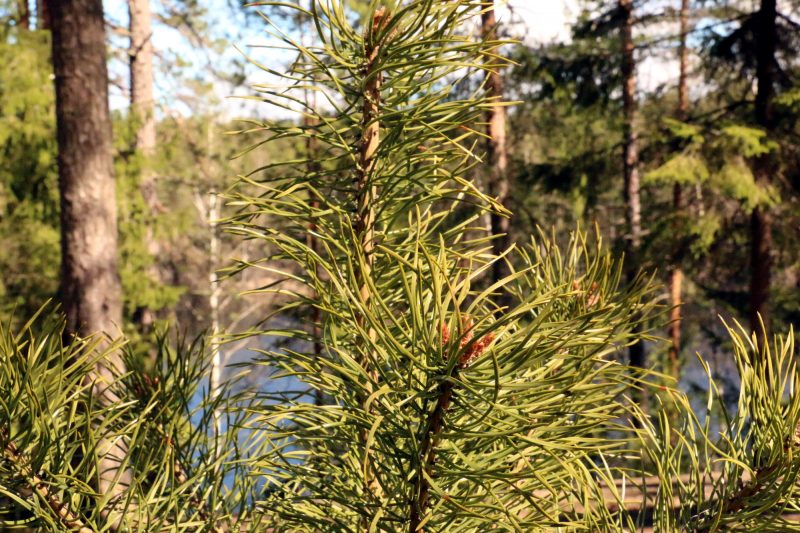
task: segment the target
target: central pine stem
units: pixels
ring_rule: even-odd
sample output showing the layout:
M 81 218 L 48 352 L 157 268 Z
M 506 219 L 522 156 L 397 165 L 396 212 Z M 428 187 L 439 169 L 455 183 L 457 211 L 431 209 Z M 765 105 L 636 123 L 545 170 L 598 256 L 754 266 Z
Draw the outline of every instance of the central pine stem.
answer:
M 417 533 L 428 506 L 430 489 L 429 479 L 433 476 L 433 469 L 436 457 L 436 450 L 444 425 L 444 417 L 450 407 L 453 393 L 454 382 L 458 374 L 458 367 L 455 367 L 451 379 L 445 380 L 439 385 L 437 393 L 437 403 L 430 415 L 420 449 L 421 463 L 415 474 L 413 483 L 414 489 L 414 500 L 411 506 L 409 533 Z
M 364 85 L 359 154 L 355 180 L 356 212 L 354 230 L 362 256 L 362 261 L 356 264 L 356 280 L 361 301 L 366 314 L 370 306 L 371 292 L 369 280 L 371 276 L 374 262 L 376 211 L 378 192 L 374 176 L 377 163 L 377 153 L 380 141 L 380 127 L 379 114 L 381 99 L 382 76 L 376 64 L 381 51 L 380 33 L 389 20 L 383 8 L 373 14 L 372 23 L 365 36 L 365 49 L 366 63 L 364 69 L 365 84 Z M 360 443 L 364 452 L 365 492 L 375 498 L 380 498 L 381 488 L 370 462 L 368 447 L 368 431 L 364 428 L 360 433 Z M 373 383 L 377 381 L 377 369 L 368 355 L 369 346 L 366 346 L 360 362 L 366 374 Z M 375 342 L 377 334 L 373 327 L 368 327 L 368 336 L 371 344 Z M 366 317 L 363 313 L 358 319 L 359 326 L 363 329 L 366 325 Z M 367 413 L 371 411 L 366 405 L 368 394 L 361 398 L 361 403 Z

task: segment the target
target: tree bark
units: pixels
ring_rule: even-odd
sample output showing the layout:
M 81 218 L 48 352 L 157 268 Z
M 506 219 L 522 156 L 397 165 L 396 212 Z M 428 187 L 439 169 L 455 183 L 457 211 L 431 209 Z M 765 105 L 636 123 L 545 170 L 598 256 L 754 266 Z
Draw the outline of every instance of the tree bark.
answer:
M 486 82 L 487 96 L 499 104 L 488 108 L 486 116 L 488 140 L 487 141 L 487 156 L 490 172 L 487 188 L 487 193 L 505 207 L 508 201 L 509 188 L 507 175 L 508 169 L 508 154 L 506 128 L 506 108 L 500 104 L 503 100 L 504 86 L 502 74 L 497 64 L 490 64 Z M 493 236 L 493 251 L 495 255 L 502 255 L 510 245 L 510 219 L 497 213 L 490 213 L 491 232 Z M 493 0 L 491 7 L 482 13 L 482 35 L 485 40 L 497 39 L 497 24 Z M 510 270 L 505 260 L 494 262 L 492 274 L 494 283 L 510 274 Z
M 31 30 L 30 17 L 30 9 L 29 5 L 28 0 L 17 0 L 17 23 L 18 27 L 24 30 Z
M 112 157 L 112 130 L 108 104 L 108 87 L 103 10 L 101 0 L 50 0 L 53 25 L 53 60 L 55 72 L 59 178 L 61 201 L 61 238 L 62 256 L 61 293 L 63 310 L 67 317 L 67 328 L 70 333 L 85 336 L 99 331 L 115 337 L 121 325 L 121 292 L 117 267 L 117 216 Z
M 772 254 L 772 217 L 767 207 L 759 206 L 751 214 L 751 272 L 749 317 L 752 330 L 761 333 L 760 320 L 764 323 L 763 339 L 767 338 L 770 322 L 769 299 L 771 286 Z M 757 15 L 758 29 L 756 33 L 757 93 L 755 104 L 755 117 L 758 124 L 769 133 L 775 128 L 773 102 L 775 96 L 777 33 L 776 29 L 777 11 L 776 0 L 762 0 Z M 761 186 L 768 186 L 774 166 L 772 154 L 766 154 L 754 160 L 754 171 L 756 182 Z
M 639 159 L 635 123 L 637 111 L 636 94 L 637 86 L 633 36 L 634 15 L 633 10 L 633 0 L 618 0 L 618 7 L 622 16 L 621 30 L 623 90 L 623 163 L 625 215 L 626 224 L 625 245 L 629 279 L 633 279 L 637 271 L 641 241 L 641 223 L 640 182 L 638 170 Z M 629 352 L 629 361 L 632 366 L 643 368 L 646 363 L 646 355 L 643 343 L 640 341 L 631 346 Z
M 37 29 L 42 30 L 50 30 L 52 26 L 52 22 L 51 18 L 50 11 L 48 4 L 48 0 L 36 0 L 36 9 Z
M 157 264 L 162 251 L 160 243 L 155 237 L 152 220 L 161 209 L 156 190 L 155 174 L 152 169 L 152 160 L 157 143 L 154 97 L 153 51 L 150 0 L 128 0 L 130 32 L 129 57 L 130 81 L 130 108 L 131 116 L 136 125 L 135 143 L 134 148 L 143 159 L 139 179 L 139 190 L 150 214 L 150 221 L 146 222 L 145 237 L 148 254 L 154 259 L 155 263 L 146 274 L 157 283 L 162 283 L 165 277 Z M 136 315 L 139 328 L 146 333 L 152 326 L 155 321 L 155 311 L 151 309 L 138 309 Z
M 638 251 L 641 241 L 641 216 L 638 144 L 635 128 L 635 121 L 637 112 L 636 95 L 637 86 L 633 36 L 633 0 L 619 0 L 619 5 L 623 18 L 621 29 L 622 45 L 623 105 L 623 156 L 624 196 L 626 207 L 626 240 L 629 253 Z
M 669 326 L 671 343 L 669 354 L 672 375 L 677 379 L 680 372 L 679 356 L 681 347 L 681 337 L 682 315 L 681 311 L 682 299 L 682 287 L 683 273 L 679 251 L 676 250 L 673 257 L 673 263 L 670 275 L 669 284 L 671 305 Z M 687 38 L 689 30 L 689 0 L 681 0 L 681 5 L 679 17 L 680 29 L 679 64 L 680 68 L 678 90 L 677 118 L 681 121 L 687 120 L 689 103 L 688 96 L 688 53 Z M 674 184 L 673 199 L 674 215 L 680 216 L 684 208 L 683 192 L 680 183 Z
M 108 85 L 103 6 L 101 0 L 50 0 L 48 6 L 52 24 L 52 53 L 55 77 L 62 257 L 60 293 L 62 309 L 66 316 L 66 335 L 82 337 L 97 333 L 113 338 L 119 334 L 122 317 L 122 296 L 117 264 L 117 216 L 112 158 L 112 130 L 108 100 Z M 120 490 L 113 480 L 119 472 L 119 460 L 124 451 L 119 443 L 101 442 L 98 448 L 98 489 L 101 494 L 115 493 Z M 98 364 L 94 373 L 88 377 L 101 401 L 113 401 L 104 384 L 111 378 L 111 369 L 123 370 L 121 359 L 117 354 Z
M 154 82 L 153 69 L 153 54 L 150 5 L 149 0 L 129 0 L 130 34 L 129 57 L 131 91 L 130 96 L 131 111 L 137 120 L 137 128 L 135 141 L 137 150 L 148 156 L 152 155 L 156 145 L 156 126 L 154 112 L 154 105 L 153 86 Z

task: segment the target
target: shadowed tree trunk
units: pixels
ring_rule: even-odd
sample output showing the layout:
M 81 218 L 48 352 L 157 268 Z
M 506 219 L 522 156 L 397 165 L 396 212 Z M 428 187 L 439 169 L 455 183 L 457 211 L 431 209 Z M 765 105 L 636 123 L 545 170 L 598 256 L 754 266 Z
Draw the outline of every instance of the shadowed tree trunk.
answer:
M 319 162 L 319 144 L 316 134 L 305 137 L 305 147 L 307 160 L 306 171 L 309 176 L 319 176 L 321 169 Z M 313 349 L 316 357 L 321 357 L 323 353 L 322 335 L 323 335 L 321 324 L 322 314 L 318 306 L 313 305 L 310 313 L 311 331 L 313 342 Z M 309 222 L 306 240 L 307 247 L 315 254 L 319 253 L 319 244 L 316 235 L 318 229 L 317 224 L 313 219 Z M 312 20 L 302 17 L 297 21 L 300 28 L 301 40 L 304 46 L 310 46 L 307 35 L 314 30 Z M 316 91 L 304 90 L 304 102 L 311 113 L 319 111 Z M 318 120 L 309 114 L 304 117 L 304 127 L 311 131 L 317 126 Z M 315 390 L 314 395 L 314 405 L 324 405 L 325 399 L 321 390 Z M 309 201 L 311 210 L 317 210 L 320 206 L 319 200 L 312 195 Z M 318 263 L 315 267 L 315 275 L 320 279 L 323 275 L 323 270 Z M 313 12 L 315 0 L 308 0 L 307 8 L 309 13 Z M 319 295 L 315 292 L 312 297 L 315 301 L 319 300 Z
M 50 11 L 48 4 L 48 0 L 36 0 L 36 15 L 37 21 L 36 25 L 37 29 L 42 30 L 50 30 L 52 26 Z
M 765 326 L 765 337 L 770 325 L 769 299 L 771 284 L 772 219 L 767 207 L 759 206 L 751 214 L 751 271 L 749 316 L 751 328 L 755 331 L 760 331 L 759 315 Z M 776 32 L 777 7 L 775 0 L 762 0 L 757 15 L 758 30 L 756 33 L 757 89 L 755 112 L 757 124 L 769 132 L 774 128 L 773 100 L 775 95 L 776 69 L 776 49 L 777 45 Z M 772 154 L 766 154 L 757 158 L 753 165 L 756 182 L 761 186 L 768 186 L 774 167 Z
M 52 23 L 52 53 L 55 76 L 59 180 L 61 208 L 61 245 L 62 259 L 60 293 L 63 311 L 66 316 L 66 334 L 84 337 L 99 332 L 113 338 L 118 335 L 122 316 L 122 298 L 117 263 L 117 215 L 112 160 L 112 130 L 108 102 L 108 85 L 103 6 L 101 0 L 51 0 L 48 5 Z M 120 444 L 108 443 L 98 449 L 98 489 L 102 495 L 111 492 L 112 482 L 119 471 Z M 112 366 L 122 371 L 121 359 L 115 358 L 99 364 L 91 379 L 101 400 L 112 401 L 103 384 Z
M 633 5 L 632 0 L 619 0 L 619 7 L 623 17 L 621 29 L 622 37 L 623 111 L 623 155 L 624 195 L 626 207 L 626 237 L 628 252 L 635 255 L 641 243 L 641 217 L 638 142 L 635 130 L 635 121 L 637 112 L 636 95 L 637 86 L 636 75 L 636 66 L 634 54 L 635 48 L 633 40 Z
M 681 347 L 682 306 L 682 292 L 683 272 L 681 262 L 680 251 L 675 251 L 669 282 L 671 308 L 670 313 L 670 334 L 671 344 L 669 355 L 671 370 L 674 377 L 678 378 L 680 371 L 679 355 Z M 680 29 L 679 64 L 680 71 L 679 75 L 677 115 L 678 120 L 685 121 L 688 117 L 688 53 L 687 38 L 689 30 L 689 0 L 681 0 L 681 5 L 679 17 Z M 680 216 L 684 208 L 683 192 L 680 183 L 675 183 L 673 194 L 673 205 L 676 216 Z
M 622 16 L 620 31 L 621 30 L 623 91 L 623 159 L 625 215 L 626 227 L 625 240 L 626 258 L 628 265 L 628 275 L 632 279 L 636 272 L 639 264 L 639 251 L 641 243 L 641 221 L 640 184 L 638 167 L 639 161 L 635 122 L 637 112 L 636 95 L 637 84 L 636 77 L 635 48 L 633 40 L 633 27 L 634 23 L 633 0 L 618 0 L 618 7 Z M 630 365 L 637 367 L 644 367 L 646 363 L 646 354 L 642 341 L 631 346 L 629 351 Z
M 500 105 L 489 107 L 486 118 L 488 138 L 487 143 L 487 156 L 490 172 L 487 188 L 487 193 L 505 207 L 507 203 L 509 191 L 507 176 L 508 154 L 506 131 L 506 108 Z M 494 213 L 490 214 L 491 232 L 494 237 L 493 248 L 495 255 L 499 255 L 505 252 L 509 245 L 510 218 Z M 504 87 L 502 74 L 498 67 L 487 73 L 486 88 L 488 97 L 493 99 L 500 103 L 503 99 Z M 497 24 L 493 0 L 491 7 L 482 13 L 482 38 L 489 40 L 497 38 Z M 509 275 L 510 271 L 505 261 L 499 261 L 494 264 L 492 273 L 493 281 L 497 281 Z
M 19 27 L 25 30 L 31 30 L 30 15 L 30 10 L 28 0 L 17 0 L 17 23 Z
M 107 75 L 103 11 L 101 0 L 53 0 L 50 5 L 53 24 L 53 60 L 55 73 L 59 178 L 61 201 L 62 264 L 61 295 L 69 332 L 83 336 L 99 331 L 115 337 L 121 324 L 121 292 L 117 267 L 117 218 L 112 159 L 112 132 L 108 103 Z

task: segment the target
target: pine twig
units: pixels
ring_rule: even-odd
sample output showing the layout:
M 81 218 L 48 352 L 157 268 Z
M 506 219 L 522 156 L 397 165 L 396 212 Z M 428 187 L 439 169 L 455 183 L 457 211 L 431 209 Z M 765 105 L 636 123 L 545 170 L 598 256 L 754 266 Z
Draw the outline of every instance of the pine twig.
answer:
M 462 336 L 459 343 L 462 354 L 457 364 L 453 366 L 451 373 L 439 384 L 436 404 L 428 419 L 421 447 L 421 467 L 416 471 L 413 483 L 414 489 L 409 528 L 409 533 L 421 533 L 420 525 L 427 511 L 430 497 L 430 480 L 434 474 L 433 470 L 436 460 L 436 452 L 444 426 L 445 416 L 450 408 L 455 385 L 461 371 L 465 369 L 490 346 L 494 339 L 494 335 L 490 333 L 473 342 L 473 324 L 471 318 L 465 317 Z M 450 342 L 450 332 L 446 325 L 442 325 L 441 342 L 445 347 Z
M 365 308 L 369 306 L 371 297 L 369 280 L 374 262 L 376 212 L 376 204 L 378 197 L 378 189 L 374 182 L 374 174 L 377 163 L 376 156 L 380 142 L 380 125 L 379 116 L 381 100 L 382 74 L 376 71 L 376 63 L 386 38 L 381 38 L 381 33 L 391 20 L 385 8 L 379 8 L 375 13 L 364 37 L 365 54 L 367 59 L 364 69 L 365 87 L 358 162 L 355 179 L 356 211 L 354 230 L 363 258 L 363 266 L 358 266 L 356 272 L 359 295 Z M 368 494 L 379 497 L 381 488 L 376 476 L 368 466 L 369 462 L 367 441 L 368 435 L 365 429 L 361 434 L 360 439 L 365 451 L 365 489 Z M 377 370 L 371 366 L 368 356 L 363 356 L 361 363 L 366 373 L 373 381 L 377 381 Z M 368 333 L 370 340 L 374 342 L 377 335 L 376 331 L 370 327 Z M 359 318 L 360 326 L 365 325 L 367 319 L 363 316 Z
M 80 533 L 93 533 L 92 529 L 88 527 L 80 516 L 69 508 L 66 502 L 62 501 L 57 494 L 53 493 L 48 485 L 38 474 L 34 473 L 27 459 L 18 449 L 15 443 L 7 438 L 6 431 L 2 430 L 2 434 L 6 443 L 3 450 L 4 457 L 13 465 L 19 475 L 25 479 L 33 492 L 54 512 L 58 520 L 68 529 Z

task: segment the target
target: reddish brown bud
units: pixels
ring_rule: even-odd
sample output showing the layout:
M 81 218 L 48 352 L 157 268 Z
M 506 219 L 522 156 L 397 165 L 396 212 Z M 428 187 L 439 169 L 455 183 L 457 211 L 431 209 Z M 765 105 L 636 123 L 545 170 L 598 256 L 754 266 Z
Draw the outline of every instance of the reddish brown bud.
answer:
M 469 366 L 474 360 L 481 356 L 492 343 L 496 337 L 491 333 L 489 333 L 473 343 L 465 352 L 460 359 L 459 364 L 462 368 Z
M 598 303 L 600 299 L 600 295 L 598 289 L 598 284 L 595 282 L 593 282 L 589 291 L 588 290 L 587 307 L 591 308 Z
M 391 15 L 386 8 L 383 6 L 376 10 L 373 16 L 371 31 L 373 37 L 388 27 L 392 19 Z M 397 31 L 395 29 L 386 39 L 387 41 L 393 39 L 396 35 Z
M 442 323 L 441 328 L 441 342 L 442 346 L 444 346 L 449 343 L 450 339 L 450 332 L 448 327 L 446 324 Z

